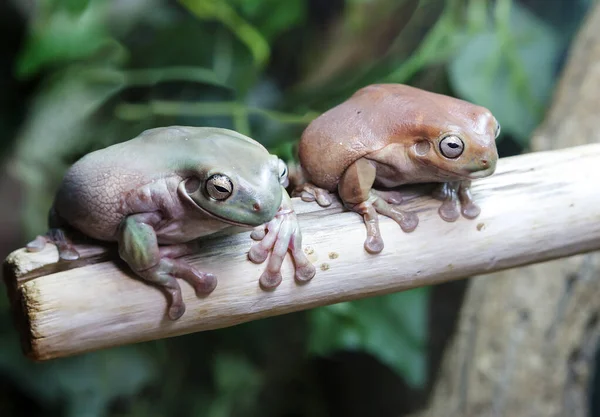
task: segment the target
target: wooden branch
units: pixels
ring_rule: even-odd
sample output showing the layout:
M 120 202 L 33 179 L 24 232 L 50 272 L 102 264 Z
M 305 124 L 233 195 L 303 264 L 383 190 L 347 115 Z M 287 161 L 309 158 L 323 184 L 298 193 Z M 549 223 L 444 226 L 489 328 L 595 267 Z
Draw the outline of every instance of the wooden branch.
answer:
M 416 197 L 405 206 L 419 212 L 420 224 L 414 232 L 406 234 L 391 219 L 380 217 L 385 249 L 380 255 L 370 255 L 363 250 L 365 229 L 360 215 L 342 210 L 340 203 L 324 210 L 314 203 L 295 202 L 304 236 L 305 250 L 317 268 L 317 275 L 309 284 L 299 285 L 294 282 L 291 260 L 287 256 L 283 269 L 284 282 L 272 293 L 259 289 L 258 278 L 266 265 L 255 265 L 246 259 L 252 242 L 246 232 L 206 240 L 201 251 L 188 259 L 199 269 L 216 273 L 219 282 L 215 291 L 207 297 L 197 299 L 190 286 L 181 281 L 187 312 L 175 323 L 165 318 L 166 298 L 160 290 L 132 277 L 125 266 L 115 261 L 114 252 L 100 247 L 81 247 L 83 259 L 77 263 L 57 262 L 57 250 L 51 245 L 41 253 L 31 254 L 21 249 L 12 253 L 5 262 L 5 278 L 23 338 L 25 351 L 30 357 L 41 360 L 76 354 L 97 349 L 230 326 L 248 321 L 353 299 L 388 293 L 600 249 L 600 193 L 595 183 L 600 177 L 600 143 L 557 151 L 538 153 L 502 159 L 495 175 L 472 184 L 475 198 L 482 208 L 481 216 L 474 220 L 460 219 L 454 223 L 443 222 L 436 213 L 440 203 L 428 197 Z

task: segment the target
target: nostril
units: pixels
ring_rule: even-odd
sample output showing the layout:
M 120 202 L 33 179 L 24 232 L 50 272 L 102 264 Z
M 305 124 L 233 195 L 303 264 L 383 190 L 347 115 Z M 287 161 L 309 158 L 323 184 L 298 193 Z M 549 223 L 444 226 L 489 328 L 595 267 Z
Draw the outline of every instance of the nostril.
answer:
M 488 164 L 488 160 L 486 159 L 482 159 L 481 161 L 483 165 L 487 165 Z
M 261 209 L 261 207 L 259 203 L 254 203 L 253 206 L 253 210 L 256 211 L 260 211 Z

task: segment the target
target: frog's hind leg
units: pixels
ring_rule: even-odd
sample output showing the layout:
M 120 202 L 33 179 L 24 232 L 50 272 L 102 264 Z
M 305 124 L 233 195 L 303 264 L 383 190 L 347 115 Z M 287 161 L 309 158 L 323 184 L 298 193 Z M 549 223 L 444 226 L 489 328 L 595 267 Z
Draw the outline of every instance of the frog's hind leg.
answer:
M 325 189 L 320 188 L 311 183 L 304 183 L 295 188 L 292 193 L 293 197 L 299 196 L 303 201 L 308 202 L 312 202 L 316 201 L 320 206 L 324 207 L 328 207 L 333 201 L 329 192 Z
M 383 250 L 384 244 L 379 228 L 378 213 L 391 218 L 399 224 L 403 231 L 408 232 L 413 231 L 418 224 L 418 217 L 413 213 L 404 211 L 387 203 L 371 189 L 376 177 L 376 168 L 371 162 L 363 158 L 358 160 L 349 167 L 341 178 L 338 189 L 339 195 L 348 208 L 362 215 L 367 231 L 367 238 L 364 244 L 365 249 L 370 253 L 378 253 Z
M 33 241 L 29 242 L 26 246 L 27 251 L 32 252 L 39 252 L 44 249 L 44 248 L 47 243 L 51 243 L 55 244 L 58 250 L 60 259 L 71 261 L 79 259 L 80 255 L 73 245 L 71 240 L 66 236 L 65 232 L 66 224 L 62 221 L 53 208 L 49 212 L 49 225 L 50 227 L 46 235 L 38 235 Z
M 70 261 L 79 259 L 80 255 L 73 245 L 69 238 L 67 238 L 63 230 L 58 228 L 56 229 L 49 229 L 46 235 L 39 235 L 31 242 L 27 243 L 26 248 L 27 252 L 39 252 L 43 250 L 47 243 L 55 244 L 58 250 L 60 259 Z
M 443 202 L 438 211 L 441 218 L 446 221 L 453 222 L 457 220 L 461 213 L 465 218 L 472 219 L 476 218 L 480 213 L 480 208 L 474 203 L 470 189 L 471 181 L 459 181 L 443 183 L 436 188 L 433 193 L 433 197 Z
M 395 190 L 374 190 L 374 189 L 370 191 L 378 197 L 379 197 L 389 204 L 393 204 L 397 205 L 402 203 L 404 200 L 403 193 L 399 191 Z
M 193 287 L 197 295 L 211 293 L 217 285 L 216 277 L 212 274 L 199 271 L 178 257 L 190 253 L 194 247 L 194 243 L 171 245 L 159 247 L 156 234 L 152 225 L 160 221 L 159 215 L 154 213 L 142 213 L 131 215 L 122 221 L 119 231 L 119 252 L 120 256 L 138 276 L 149 282 L 162 287 L 170 295 L 171 299 L 168 309 L 169 319 L 176 320 L 184 314 L 185 309 L 180 286 L 176 278 L 184 279 Z

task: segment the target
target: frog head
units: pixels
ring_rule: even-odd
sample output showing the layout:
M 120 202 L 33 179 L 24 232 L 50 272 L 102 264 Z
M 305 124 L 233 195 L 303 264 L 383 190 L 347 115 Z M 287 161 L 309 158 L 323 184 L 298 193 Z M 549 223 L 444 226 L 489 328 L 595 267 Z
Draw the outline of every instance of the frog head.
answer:
M 287 168 L 285 163 L 276 156 L 271 154 L 259 143 L 238 133 L 224 129 L 218 129 L 217 133 L 203 142 L 204 150 L 211 158 L 198 158 L 199 163 L 190 170 L 179 186 L 179 194 L 194 205 L 202 212 L 221 221 L 240 226 L 257 226 L 272 220 L 279 209 L 282 201 L 283 186 L 287 181 Z
M 498 157 L 498 153 L 495 140 L 500 133 L 500 124 L 488 109 L 450 97 L 445 97 L 436 102 L 437 108 L 427 110 L 435 113 L 421 124 L 420 134 L 416 136 L 410 150 L 411 156 L 416 162 L 426 165 L 438 174 L 440 180 L 463 179 L 473 179 L 485 177 L 494 174 Z

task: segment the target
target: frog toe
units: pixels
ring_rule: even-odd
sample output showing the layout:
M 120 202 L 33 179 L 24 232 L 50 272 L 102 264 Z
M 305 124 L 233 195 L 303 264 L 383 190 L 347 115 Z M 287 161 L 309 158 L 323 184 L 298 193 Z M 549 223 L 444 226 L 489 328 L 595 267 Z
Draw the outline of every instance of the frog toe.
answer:
M 405 232 L 411 232 L 415 230 L 418 225 L 419 221 L 417 214 L 409 211 L 402 210 L 396 206 L 392 206 L 387 203 L 380 197 L 375 197 L 373 204 L 377 212 L 393 219 L 401 228 Z
M 34 239 L 34 240 L 28 243 L 27 242 L 26 249 L 28 252 L 38 252 L 42 251 L 45 247 L 47 242 L 47 238 L 43 236 L 39 235 Z
M 469 219 L 473 219 L 479 216 L 479 215 L 481 211 L 480 207 L 475 204 L 471 202 L 463 205 L 461 211 L 464 217 Z
M 186 308 L 184 303 L 182 302 L 181 302 L 176 304 L 174 303 L 171 304 L 168 310 L 168 315 L 169 319 L 175 321 L 182 317 L 185 312 Z
M 264 249 L 259 245 L 255 245 L 250 248 L 248 255 L 249 260 L 255 263 L 259 264 L 264 262 L 267 258 L 269 254 L 269 251 Z
M 323 207 L 329 207 L 332 203 L 332 199 L 330 193 L 326 190 L 315 186 L 310 184 L 305 184 L 299 188 L 291 195 L 295 196 L 299 195 L 302 201 L 308 202 L 312 202 L 316 201 L 319 205 Z
M 306 191 L 303 191 L 300 195 L 301 200 L 307 202 L 314 202 L 316 199 L 314 195 Z
M 170 266 L 170 274 L 175 277 L 183 279 L 193 287 L 197 295 L 204 295 L 209 294 L 217 287 L 217 279 L 215 275 L 210 273 L 201 272 L 184 261 L 179 259 L 169 259 Z
M 316 275 L 316 271 L 315 267 L 311 264 L 307 264 L 309 265 L 298 266 L 296 267 L 295 278 L 298 282 L 303 283 L 310 281 Z
M 59 249 L 59 255 L 60 259 L 68 261 L 71 261 L 76 260 L 80 258 L 80 256 L 77 250 L 72 247 L 67 247 L 69 248 Z
M 442 219 L 448 222 L 454 222 L 459 218 L 460 214 L 457 203 L 451 200 L 445 200 L 438 210 L 439 215 Z
M 273 290 L 281 284 L 282 280 L 282 276 L 280 272 L 272 272 L 268 271 L 264 271 L 259 280 L 260 285 L 263 290 Z
M 265 226 L 266 225 L 260 225 L 262 226 L 255 227 L 251 233 L 250 238 L 256 241 L 260 241 L 261 240 L 265 237 L 267 230 Z
M 197 272 L 198 277 L 197 278 L 194 287 L 197 295 L 204 295 L 209 294 L 214 291 L 217 285 L 217 279 L 215 275 L 210 273 L 205 273 Z
M 376 254 L 380 253 L 383 249 L 384 248 L 384 244 L 383 239 L 379 236 L 369 236 L 365 241 L 364 246 L 365 250 L 370 253 L 372 254 Z
M 418 225 L 419 221 L 419 220 L 418 216 L 414 213 L 410 212 L 403 212 L 403 218 L 398 222 L 401 228 L 404 232 L 411 232 L 415 230 Z
M 318 189 L 316 192 L 316 199 L 318 204 L 323 207 L 327 207 L 331 205 L 332 204 L 332 200 L 330 195 L 327 191 Z

